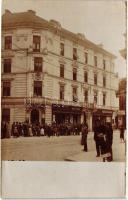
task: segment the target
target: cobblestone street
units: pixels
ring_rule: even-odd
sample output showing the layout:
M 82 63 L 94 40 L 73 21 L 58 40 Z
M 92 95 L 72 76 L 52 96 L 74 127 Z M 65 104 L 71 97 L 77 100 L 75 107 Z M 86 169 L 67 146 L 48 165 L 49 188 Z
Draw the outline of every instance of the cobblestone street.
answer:
M 2 160 L 21 160 L 42 161 L 65 161 L 63 160 L 72 161 L 102 161 L 102 158 L 96 158 L 95 141 L 94 143 L 93 137 L 93 133 L 90 132 L 88 135 L 88 152 L 84 152 L 82 151 L 83 147 L 80 143 L 81 139 L 81 136 L 62 136 L 56 137 L 58 136 L 51 137 L 49 138 L 45 136 L 43 137 L 23 137 L 17 138 L 3 139 L 2 142 Z M 120 138 L 119 131 L 114 131 L 113 142 L 113 155 L 114 161 L 125 161 L 125 143 L 120 143 Z

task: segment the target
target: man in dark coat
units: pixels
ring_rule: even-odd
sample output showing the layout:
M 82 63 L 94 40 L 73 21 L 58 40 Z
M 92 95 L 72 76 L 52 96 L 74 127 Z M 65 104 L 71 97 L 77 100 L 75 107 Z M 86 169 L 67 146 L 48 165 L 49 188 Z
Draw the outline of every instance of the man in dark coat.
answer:
M 106 145 L 104 139 L 105 129 L 103 125 L 103 123 L 102 125 L 99 119 L 98 121 L 97 119 L 96 124 L 94 128 L 94 138 L 96 145 L 96 149 L 97 153 L 96 157 L 99 157 L 100 155 L 105 153 L 106 149 Z
M 84 147 L 83 151 L 87 151 L 86 152 L 88 151 L 87 142 L 88 128 L 87 122 L 86 124 L 85 122 L 82 126 L 82 145 L 84 145 Z

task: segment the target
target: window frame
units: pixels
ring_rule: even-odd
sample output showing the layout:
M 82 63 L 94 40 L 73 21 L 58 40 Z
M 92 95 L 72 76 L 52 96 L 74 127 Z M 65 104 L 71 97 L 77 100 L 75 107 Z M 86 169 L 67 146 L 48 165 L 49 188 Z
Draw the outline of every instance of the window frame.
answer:
M 41 57 L 34 57 L 34 72 L 42 72 L 43 70 L 43 58 Z M 39 65 L 40 65 L 40 66 L 39 67 Z M 36 68 L 37 68 L 37 69 L 36 70 Z
M 64 94 L 65 90 L 64 85 L 60 85 L 60 100 L 64 100 Z
M 4 49 L 7 50 L 11 50 L 12 48 L 12 36 L 5 36 L 4 41 Z M 7 40 L 7 38 L 8 38 L 8 39 Z M 9 40 L 9 38 L 10 38 L 10 39 Z
M 88 83 L 88 72 L 86 71 L 84 71 L 84 83 Z
M 77 81 L 77 69 L 75 68 L 73 68 L 73 81 Z
M 11 95 L 11 82 L 9 81 L 3 81 L 3 97 L 10 97 Z M 7 87 L 7 85 L 8 85 L 8 86 Z
M 98 60 L 96 55 L 94 55 L 94 66 L 97 67 L 97 60 Z
M 77 49 L 76 47 L 73 47 L 73 60 L 76 60 L 77 62 L 77 56 L 78 58 L 77 52 L 78 54 Z
M 64 71 L 65 73 L 64 67 L 65 69 L 64 64 L 60 64 L 60 78 L 64 78 Z
M 34 83 L 33 92 L 34 96 L 38 96 L 42 97 L 42 81 L 34 81 Z M 37 86 L 39 83 L 40 83 L 40 86 Z M 37 84 L 37 85 L 36 85 L 36 84 Z
M 37 35 L 33 35 L 33 52 L 40 52 L 41 46 L 41 36 Z M 38 38 L 38 39 L 37 40 L 37 38 Z M 39 46 L 38 47 L 38 45 L 39 45 Z
M 94 85 L 97 85 L 98 77 L 96 73 L 94 73 Z
M 60 56 L 64 56 L 65 52 L 64 49 L 65 51 L 65 46 L 63 42 L 61 42 L 60 45 Z
M 77 87 L 73 87 L 72 90 L 72 96 L 73 102 L 78 102 L 78 92 L 77 94 L 78 90 L 77 92 Z M 75 93 L 74 91 L 75 89 Z
M 3 61 L 3 73 L 11 73 L 11 70 L 12 60 L 9 58 L 5 59 Z

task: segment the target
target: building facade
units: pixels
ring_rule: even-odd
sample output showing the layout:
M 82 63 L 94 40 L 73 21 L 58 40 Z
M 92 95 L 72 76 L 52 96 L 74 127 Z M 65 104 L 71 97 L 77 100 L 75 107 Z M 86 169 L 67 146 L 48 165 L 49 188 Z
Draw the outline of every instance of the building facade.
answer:
M 74 123 L 81 123 L 86 120 L 91 130 L 92 130 L 94 123 L 97 118 L 101 118 L 103 120 L 114 120 L 117 114 L 119 103 L 116 94 L 118 87 L 118 77 L 114 70 L 115 66 L 114 65 L 115 56 L 109 52 L 103 49 L 102 45 L 97 45 L 86 39 L 84 35 L 79 33 L 77 34 L 71 32 L 63 28 L 60 23 L 54 20 L 47 21 L 37 16 L 35 12 L 31 10 L 21 13 L 12 13 L 8 10 L 5 10 L 5 13 L 2 17 L 2 89 L 2 120 L 11 122 L 21 121 L 19 122 L 28 121 L 32 123 L 38 122 L 51 124 L 54 120 L 57 123 L 63 123 L 67 122 Z

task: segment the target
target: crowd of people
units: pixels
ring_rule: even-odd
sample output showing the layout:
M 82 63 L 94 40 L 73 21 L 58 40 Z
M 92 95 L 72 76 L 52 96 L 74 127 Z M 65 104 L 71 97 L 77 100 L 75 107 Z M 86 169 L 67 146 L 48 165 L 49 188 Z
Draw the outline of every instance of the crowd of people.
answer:
M 57 124 L 53 122 L 52 125 L 48 124 L 46 124 L 42 125 L 38 123 L 32 124 L 25 122 L 24 123 L 18 122 L 14 122 L 11 127 L 10 129 L 9 127 L 9 123 L 7 122 L 2 122 L 1 129 L 1 133 L 2 133 L 1 137 L 3 138 L 18 137 L 22 136 L 26 137 L 37 136 L 49 136 L 47 137 L 53 136 L 57 136 L 74 135 L 80 135 L 81 129 L 81 124 L 75 124 L 75 125 L 70 123 L 62 124 Z
M 89 132 L 88 125 L 86 122 L 82 124 L 73 124 L 69 123 L 63 124 L 56 124 L 55 122 L 50 125 L 46 124 L 42 125 L 38 123 L 32 124 L 31 124 L 27 122 L 22 123 L 20 122 L 15 122 L 11 125 L 11 129 L 8 122 L 2 122 L 1 127 L 1 138 L 8 138 L 12 137 L 17 138 L 22 136 L 26 137 L 37 136 L 45 136 L 49 137 L 54 136 L 63 136 L 78 135 L 82 135 L 81 139 L 81 143 L 84 147 L 83 151 L 87 152 L 88 150 L 87 140 L 88 132 Z M 110 122 L 103 123 L 103 122 L 97 119 L 93 128 L 94 134 L 94 139 L 96 147 L 96 153 L 97 153 L 96 157 L 98 157 L 102 156 L 103 158 L 103 162 L 108 161 L 113 161 L 113 153 L 112 149 L 113 139 L 113 131 L 112 126 Z M 120 136 L 121 142 L 124 142 L 124 126 L 120 127 Z

